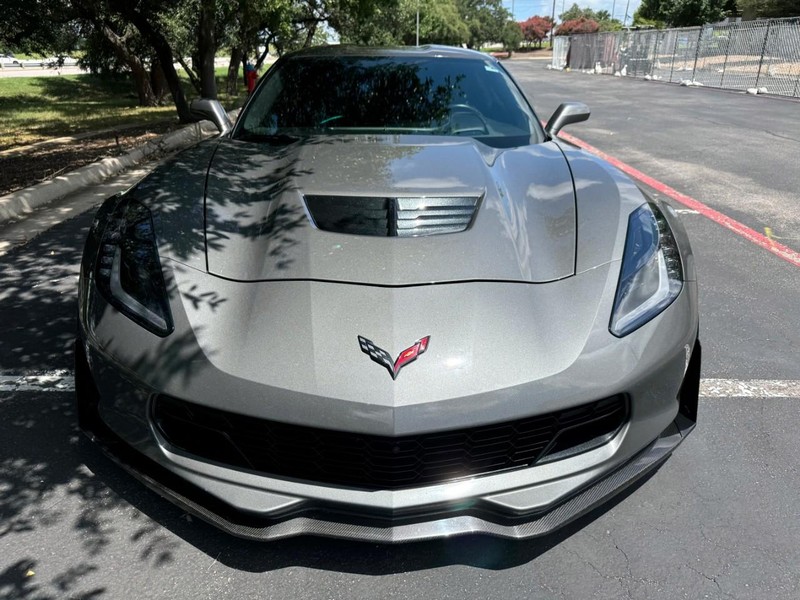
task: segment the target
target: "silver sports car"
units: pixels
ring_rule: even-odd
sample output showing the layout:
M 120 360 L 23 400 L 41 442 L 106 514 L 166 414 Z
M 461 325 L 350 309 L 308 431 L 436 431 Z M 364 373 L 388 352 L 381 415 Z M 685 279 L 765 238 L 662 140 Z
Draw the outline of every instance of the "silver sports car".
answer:
M 194 110 L 215 122 L 221 133 L 162 164 L 136 186 L 102 204 L 90 229 L 81 266 L 75 372 L 80 425 L 131 473 L 179 506 L 236 535 L 265 540 L 306 533 L 389 543 L 474 533 L 520 538 L 542 535 L 584 514 L 661 464 L 695 425 L 700 370 L 695 266 L 686 234 L 671 207 L 649 198 L 622 172 L 556 139 L 560 127 L 589 118 L 582 103 L 561 104 L 544 128 L 516 83 L 497 60 L 477 52 L 443 47 L 388 49 L 329 47 L 289 54 L 273 65 L 232 126 L 217 102 L 199 101 Z

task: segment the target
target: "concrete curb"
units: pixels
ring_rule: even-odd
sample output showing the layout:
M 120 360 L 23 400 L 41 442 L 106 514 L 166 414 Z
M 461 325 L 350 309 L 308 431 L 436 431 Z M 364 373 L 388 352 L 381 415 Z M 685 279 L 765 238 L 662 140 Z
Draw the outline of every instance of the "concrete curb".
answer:
M 213 135 L 218 131 L 210 121 L 204 121 L 186 126 L 179 130 L 150 141 L 120 157 L 110 157 L 41 183 L 0 197 L 0 226 L 10 221 L 23 218 L 39 208 L 88 186 L 99 183 L 155 155 L 169 153 L 189 146 Z M 238 110 L 228 113 L 233 121 L 238 113 Z

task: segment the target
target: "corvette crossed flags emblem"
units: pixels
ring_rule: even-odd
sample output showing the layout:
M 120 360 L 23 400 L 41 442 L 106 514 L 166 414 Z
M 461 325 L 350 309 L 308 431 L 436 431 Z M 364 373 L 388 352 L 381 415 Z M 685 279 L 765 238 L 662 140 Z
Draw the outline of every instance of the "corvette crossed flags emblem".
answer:
M 386 351 L 378 347 L 371 341 L 359 335 L 358 340 L 362 351 L 366 354 L 375 362 L 386 368 L 389 372 L 393 380 L 397 378 L 399 372 L 403 367 L 412 362 L 420 355 L 426 351 L 429 343 L 430 336 L 424 337 L 418 340 L 411 346 L 400 353 L 397 359 L 393 361 L 391 355 Z

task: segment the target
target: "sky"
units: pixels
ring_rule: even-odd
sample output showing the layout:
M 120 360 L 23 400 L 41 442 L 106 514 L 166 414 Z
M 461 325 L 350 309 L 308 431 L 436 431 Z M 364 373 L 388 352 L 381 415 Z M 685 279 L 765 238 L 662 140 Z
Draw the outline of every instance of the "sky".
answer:
M 553 0 L 502 0 L 504 7 L 511 11 L 513 1 L 513 13 L 516 21 L 523 21 L 534 15 L 549 16 L 553 9 Z M 611 14 L 613 5 L 615 18 L 622 20 L 627 0 L 580 0 L 556 0 L 555 17 L 575 3 L 582 7 L 588 7 L 594 10 L 606 10 Z M 630 0 L 628 24 L 630 24 L 633 14 L 640 4 L 640 0 Z

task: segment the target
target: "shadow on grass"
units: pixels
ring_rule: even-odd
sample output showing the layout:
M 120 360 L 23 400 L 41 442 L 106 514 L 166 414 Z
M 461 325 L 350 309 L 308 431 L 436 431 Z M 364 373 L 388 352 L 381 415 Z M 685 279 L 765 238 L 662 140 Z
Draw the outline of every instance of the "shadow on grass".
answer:
M 158 107 L 142 107 L 137 104 L 137 94 L 129 77 L 113 77 L 109 78 L 88 74 L 77 75 L 0 79 L 0 140 L 0 149 L 56 136 L 154 121 L 170 117 L 177 118 L 177 114 L 169 94 L 165 96 L 163 105 Z M 230 96 L 220 93 L 220 100 L 229 109 L 242 105 L 246 97 L 243 93 L 237 96 Z M 197 95 L 187 79 L 182 79 L 184 91 L 190 99 Z M 218 77 L 218 90 L 225 91 L 225 80 Z

